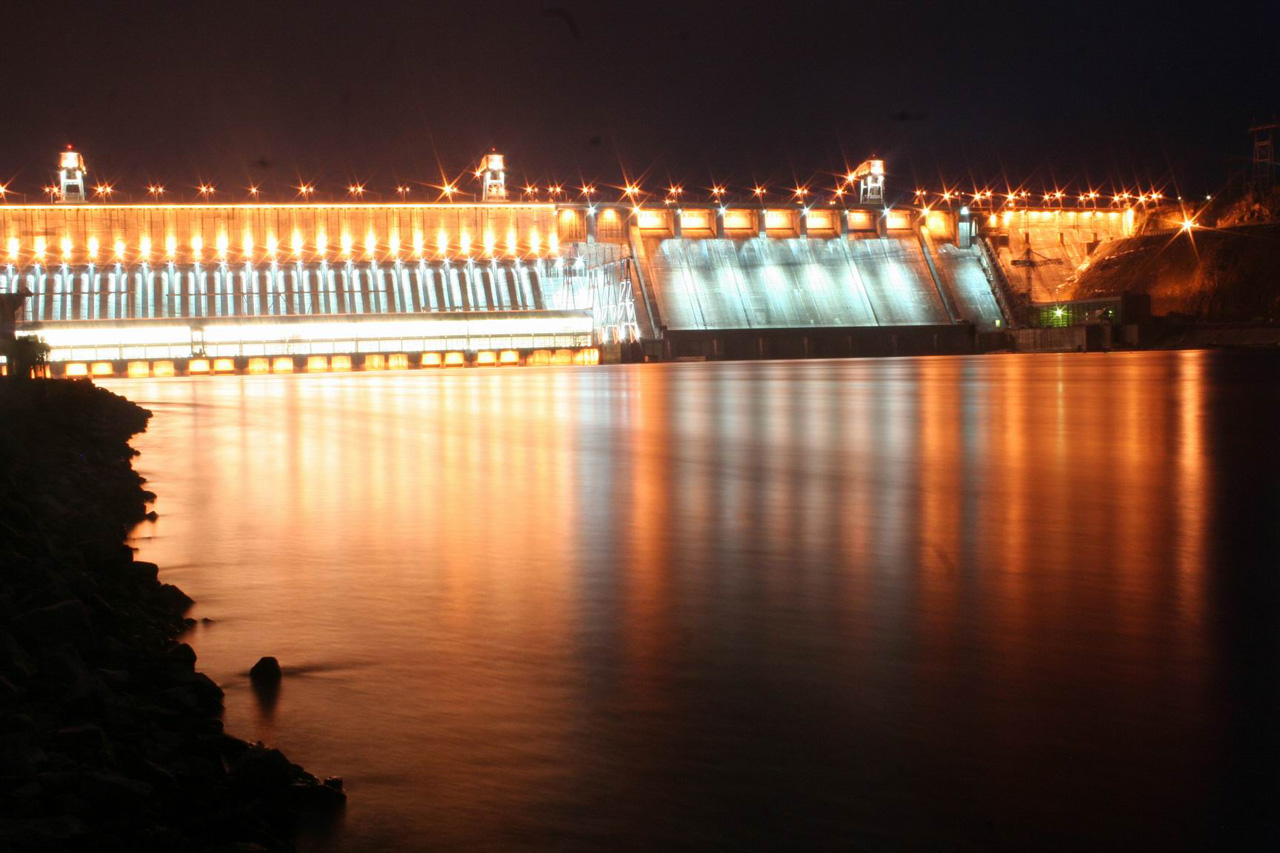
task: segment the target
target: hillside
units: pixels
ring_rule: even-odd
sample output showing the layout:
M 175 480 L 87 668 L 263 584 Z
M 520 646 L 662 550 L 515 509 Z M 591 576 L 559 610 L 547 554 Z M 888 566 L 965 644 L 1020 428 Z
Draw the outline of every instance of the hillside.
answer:
M 1142 234 L 1105 246 L 1088 266 L 1068 286 L 1067 298 L 1078 299 L 1115 295 L 1127 291 L 1150 294 L 1153 314 L 1184 314 L 1205 321 L 1272 321 L 1280 319 L 1280 223 L 1222 228 Z

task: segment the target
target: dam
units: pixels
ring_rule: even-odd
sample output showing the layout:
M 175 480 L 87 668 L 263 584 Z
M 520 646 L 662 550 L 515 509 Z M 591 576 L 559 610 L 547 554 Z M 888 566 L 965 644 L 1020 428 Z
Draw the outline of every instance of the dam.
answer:
M 1051 292 L 1103 241 L 1132 233 L 1133 211 L 992 210 L 891 205 L 885 201 L 883 161 L 868 161 L 856 182 L 857 200 L 822 203 L 653 202 L 625 198 L 616 202 L 537 202 L 508 200 L 501 156 L 483 174 L 484 192 L 475 201 L 108 203 L 84 198 L 82 158 L 65 151 L 59 193 L 47 204 L 0 204 L 0 294 L 22 295 L 16 331 L 45 341 L 54 374 L 104 376 L 480 365 L 595 364 L 603 359 L 742 358 L 972 351 L 977 336 L 1008 327 L 1013 299 Z

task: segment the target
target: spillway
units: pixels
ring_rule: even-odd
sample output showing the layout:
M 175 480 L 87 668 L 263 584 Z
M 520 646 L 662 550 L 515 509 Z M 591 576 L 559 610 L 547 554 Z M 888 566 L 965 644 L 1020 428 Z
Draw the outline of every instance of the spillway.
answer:
M 642 262 L 650 271 L 649 283 L 665 328 L 672 330 L 707 330 L 945 324 L 949 321 L 915 235 L 883 237 L 861 235 L 850 238 L 720 239 L 644 238 Z
M 973 325 L 977 330 L 986 332 L 998 330 L 1005 325 L 1005 320 L 987 273 L 981 263 L 979 249 L 975 246 L 961 248 L 949 243 L 942 243 L 929 240 L 927 244 L 941 283 L 950 296 L 960 319 Z

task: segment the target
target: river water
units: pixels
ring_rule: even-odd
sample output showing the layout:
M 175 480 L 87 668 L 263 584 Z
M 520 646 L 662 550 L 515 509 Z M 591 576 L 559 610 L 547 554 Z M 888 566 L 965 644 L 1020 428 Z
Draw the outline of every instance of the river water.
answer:
M 103 384 L 155 410 L 149 430 L 134 441 L 160 517 L 135 531 L 141 555 L 197 600 L 190 639 L 202 669 L 225 688 L 228 731 L 277 746 L 315 774 L 344 776 L 351 801 L 338 823 L 307 829 L 304 850 L 657 849 L 780 846 L 936 849 L 1239 846 L 1280 842 L 1280 462 L 1280 355 L 1165 352 L 509 369 L 114 381 Z M 278 656 L 287 674 L 278 697 L 256 695 L 246 672 L 261 655 Z

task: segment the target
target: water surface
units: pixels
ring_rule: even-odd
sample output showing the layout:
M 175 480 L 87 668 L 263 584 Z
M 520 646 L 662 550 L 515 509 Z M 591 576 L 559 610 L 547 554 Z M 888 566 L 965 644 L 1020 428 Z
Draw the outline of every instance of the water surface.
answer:
M 158 494 L 159 521 L 137 529 L 140 554 L 196 599 L 198 665 L 225 688 L 229 731 L 276 745 L 317 774 L 344 776 L 351 798 L 343 820 L 306 838 L 309 849 L 730 849 L 790 842 L 812 848 L 929 849 L 1135 847 L 1280 843 L 1280 585 L 1276 569 L 1280 530 L 1280 356 L 1189 352 L 666 365 L 113 381 L 107 385 L 156 411 L 136 464 Z M 277 655 L 288 674 L 275 699 L 254 695 L 245 672 L 264 654 Z

